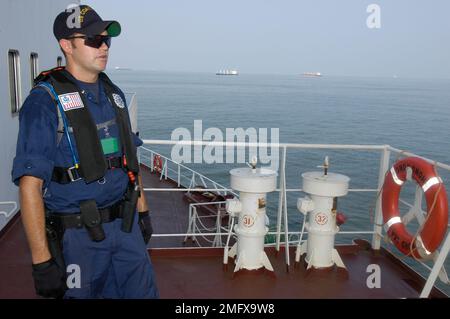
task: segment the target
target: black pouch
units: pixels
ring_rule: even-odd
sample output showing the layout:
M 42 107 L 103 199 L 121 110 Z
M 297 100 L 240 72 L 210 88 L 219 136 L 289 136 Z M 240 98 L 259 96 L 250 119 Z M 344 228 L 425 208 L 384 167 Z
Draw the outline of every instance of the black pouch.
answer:
M 105 234 L 102 226 L 102 222 L 101 217 L 96 204 L 95 200 L 89 200 L 81 202 L 80 203 L 81 219 L 89 234 L 91 240 L 98 242 L 105 240 Z
M 123 203 L 122 206 L 123 217 L 122 222 L 121 229 L 123 232 L 130 233 L 132 229 L 136 212 L 137 201 L 140 194 L 139 184 L 135 183 L 130 186 L 127 192 L 126 198 Z

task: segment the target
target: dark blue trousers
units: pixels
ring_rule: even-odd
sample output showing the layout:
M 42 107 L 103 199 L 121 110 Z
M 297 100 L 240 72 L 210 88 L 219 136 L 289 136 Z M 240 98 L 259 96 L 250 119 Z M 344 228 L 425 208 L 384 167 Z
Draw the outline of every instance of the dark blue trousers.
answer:
M 140 299 L 159 298 L 153 269 L 140 229 L 137 224 L 137 216 L 131 233 L 126 233 L 120 230 L 122 219 L 117 219 L 113 222 L 102 224 L 107 238 L 100 242 L 95 242 L 90 239 L 86 229 L 66 229 L 63 239 L 63 251 L 68 273 L 68 285 L 70 289 L 65 293 L 65 298 L 136 298 Z

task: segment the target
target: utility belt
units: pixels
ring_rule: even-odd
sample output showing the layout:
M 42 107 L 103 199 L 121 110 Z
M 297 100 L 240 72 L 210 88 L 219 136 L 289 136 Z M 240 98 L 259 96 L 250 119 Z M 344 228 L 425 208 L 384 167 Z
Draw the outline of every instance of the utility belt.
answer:
M 98 209 L 95 200 L 88 200 L 80 202 L 80 213 L 70 213 L 72 214 L 52 212 L 50 211 L 46 212 L 46 221 L 47 227 L 52 228 L 57 234 L 61 240 L 66 229 L 75 228 L 86 228 L 90 238 L 94 241 L 99 242 L 105 240 L 105 233 L 102 224 L 111 222 L 118 218 L 122 219 L 122 223 L 121 230 L 128 233 L 132 231 L 136 210 L 137 201 L 140 194 L 139 184 L 135 183 L 130 183 L 123 199 L 116 203 L 108 207 L 102 209 Z
M 79 171 L 75 166 L 67 168 L 61 167 L 54 167 L 51 180 L 60 184 L 66 184 L 80 180 L 81 178 Z M 123 159 L 120 157 L 115 157 L 106 159 L 107 169 L 124 168 Z
M 68 213 L 48 212 L 47 217 L 48 221 L 58 227 L 63 233 L 66 229 L 77 228 L 83 228 L 84 226 L 81 212 L 77 213 Z M 99 214 L 101 223 L 108 223 L 123 217 L 123 212 L 122 208 L 123 200 L 122 200 L 108 207 L 102 209 L 98 209 Z

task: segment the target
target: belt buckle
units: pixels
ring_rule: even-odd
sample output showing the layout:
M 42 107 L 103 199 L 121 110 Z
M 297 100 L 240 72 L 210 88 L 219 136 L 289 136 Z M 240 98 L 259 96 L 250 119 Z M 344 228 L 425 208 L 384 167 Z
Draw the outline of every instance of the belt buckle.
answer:
M 108 169 L 112 169 L 114 168 L 112 164 L 111 158 L 106 158 L 106 162 L 107 166 Z
M 121 158 L 115 157 L 110 157 L 106 159 L 107 165 L 108 165 L 108 169 L 113 169 L 122 168 L 123 166 L 121 160 Z
M 71 182 L 75 182 L 82 179 L 79 174 L 77 168 L 74 166 L 69 168 L 68 167 L 67 172 L 68 174 L 71 181 Z M 73 170 L 77 170 L 75 171 L 76 177 L 73 176 L 75 176 L 73 172 L 71 171 Z

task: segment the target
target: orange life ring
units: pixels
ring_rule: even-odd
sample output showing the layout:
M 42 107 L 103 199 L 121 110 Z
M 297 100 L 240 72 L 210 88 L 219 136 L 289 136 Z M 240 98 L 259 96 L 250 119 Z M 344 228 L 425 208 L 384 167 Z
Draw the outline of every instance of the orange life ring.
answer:
M 386 176 L 383 187 L 382 196 L 382 207 L 384 223 L 387 230 L 388 235 L 394 244 L 403 254 L 416 257 L 420 259 L 429 257 L 438 248 L 446 233 L 448 222 L 448 204 L 446 192 L 444 185 L 441 179 L 437 174 L 433 165 L 422 159 L 417 157 L 409 157 L 395 163 Z M 399 198 L 401 187 L 406 180 L 408 166 L 412 171 L 412 177 L 419 185 L 425 193 L 427 205 L 427 217 L 419 235 L 415 238 L 408 232 L 400 217 L 399 206 Z
M 155 155 L 153 161 L 153 169 L 160 173 L 162 170 L 163 165 L 162 160 L 160 155 Z

